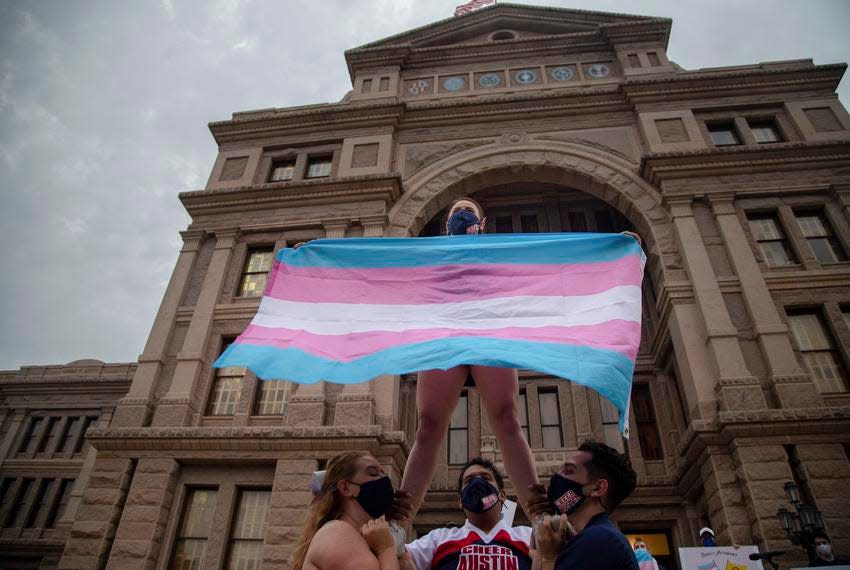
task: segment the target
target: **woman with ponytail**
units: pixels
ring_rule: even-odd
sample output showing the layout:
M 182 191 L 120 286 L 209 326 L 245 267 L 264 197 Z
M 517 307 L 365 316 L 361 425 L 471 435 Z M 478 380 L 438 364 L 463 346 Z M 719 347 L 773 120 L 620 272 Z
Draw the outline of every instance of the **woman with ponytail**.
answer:
M 347 452 L 336 456 L 329 461 L 320 492 L 311 506 L 293 560 L 292 570 L 326 570 L 331 569 L 350 570 L 395 570 L 399 568 L 394 540 L 384 516 L 392 506 L 394 495 L 392 484 L 376 459 L 366 452 Z

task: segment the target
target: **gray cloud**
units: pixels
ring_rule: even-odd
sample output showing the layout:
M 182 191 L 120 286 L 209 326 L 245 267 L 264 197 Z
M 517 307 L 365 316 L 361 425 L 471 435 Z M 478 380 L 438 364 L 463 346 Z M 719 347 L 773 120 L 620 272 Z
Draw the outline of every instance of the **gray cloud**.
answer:
M 190 221 L 177 200 L 177 192 L 203 188 L 217 150 L 205 124 L 230 117 L 233 111 L 339 100 L 350 87 L 343 50 L 448 17 L 461 0 L 432 2 L 394 0 L 324 1 L 173 0 L 116 2 L 84 1 L 5 2 L 0 8 L 0 222 L 4 231 L 0 283 L 0 369 L 92 357 L 108 361 L 133 361 L 141 351 L 180 247 L 178 232 Z M 842 1 L 679 2 L 573 1 L 537 4 L 672 17 L 674 24 L 668 55 L 686 69 L 812 57 L 817 64 L 850 60 L 850 38 L 844 29 L 850 18 L 850 4 Z M 849 94 L 846 79 L 838 92 L 846 106 Z

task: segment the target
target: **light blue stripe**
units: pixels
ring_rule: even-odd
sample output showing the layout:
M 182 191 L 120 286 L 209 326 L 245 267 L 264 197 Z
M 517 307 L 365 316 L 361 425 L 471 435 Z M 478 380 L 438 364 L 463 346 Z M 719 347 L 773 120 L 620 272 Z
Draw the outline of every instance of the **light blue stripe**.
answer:
M 290 380 L 298 383 L 311 384 L 321 380 L 345 384 L 365 382 L 381 374 L 402 374 L 431 369 L 446 369 L 462 364 L 471 364 L 530 369 L 573 381 L 593 389 L 606 398 L 620 411 L 621 422 L 620 431 L 624 430 L 623 420 L 631 389 L 631 380 L 634 367 L 633 361 L 618 352 L 582 346 L 480 337 L 440 339 L 391 348 L 348 362 L 340 362 L 313 355 L 296 348 L 283 348 L 234 343 L 216 360 L 215 367 L 242 366 L 249 368 L 260 378 Z
M 312 241 L 297 249 L 287 248 L 279 250 L 277 260 L 292 266 L 336 268 L 377 268 L 433 266 L 453 264 L 551 264 L 600 262 L 613 261 L 628 255 L 644 255 L 636 239 L 619 234 L 581 233 L 491 234 L 471 236 L 447 236 L 420 238 L 387 238 L 321 239 Z

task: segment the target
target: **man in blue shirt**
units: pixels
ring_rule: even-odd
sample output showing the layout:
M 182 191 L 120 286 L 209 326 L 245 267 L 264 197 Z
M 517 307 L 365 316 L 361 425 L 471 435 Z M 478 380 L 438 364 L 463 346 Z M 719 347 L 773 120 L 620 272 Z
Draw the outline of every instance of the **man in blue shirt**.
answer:
M 545 516 L 535 527 L 535 538 L 537 542 L 537 552 L 541 570 L 638 570 L 638 563 L 629 541 L 609 520 L 608 515 L 627 497 L 632 493 L 636 485 L 636 475 L 627 456 L 604 444 L 586 440 L 578 449 L 577 453 L 565 460 L 559 471 L 552 476 L 547 495 L 549 503 L 558 515 L 553 517 Z M 532 512 L 540 505 L 529 505 Z

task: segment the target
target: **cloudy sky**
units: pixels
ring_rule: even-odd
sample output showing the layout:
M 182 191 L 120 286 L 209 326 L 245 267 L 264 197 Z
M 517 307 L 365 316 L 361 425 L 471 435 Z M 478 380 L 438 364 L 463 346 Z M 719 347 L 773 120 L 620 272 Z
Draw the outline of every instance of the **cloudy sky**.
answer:
M 342 51 L 447 17 L 462 0 L 106 0 L 0 1 L 0 357 L 0 370 L 36 364 L 61 364 L 84 357 L 113 362 L 133 362 L 142 349 L 181 244 L 178 232 L 190 222 L 177 199 L 177 192 L 203 188 L 217 151 L 206 123 L 229 118 L 232 111 L 338 101 L 350 87 Z M 668 55 L 686 69 L 809 57 L 819 64 L 850 61 L 850 2 L 843 0 L 780 1 L 776 0 L 652 1 L 515 1 L 525 3 L 671 17 L 674 22 Z M 850 102 L 850 80 L 845 78 L 839 91 L 843 104 Z

